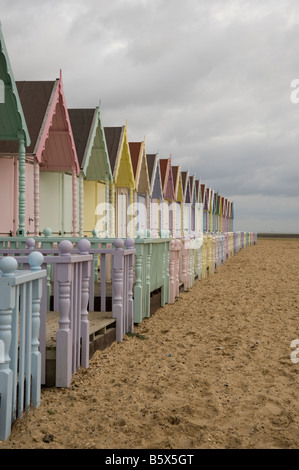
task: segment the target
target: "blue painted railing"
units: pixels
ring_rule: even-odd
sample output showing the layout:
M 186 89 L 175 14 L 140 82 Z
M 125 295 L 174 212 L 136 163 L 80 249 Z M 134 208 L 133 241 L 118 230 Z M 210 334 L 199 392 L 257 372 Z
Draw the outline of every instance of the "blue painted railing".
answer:
M 40 403 L 41 379 L 41 355 L 39 349 L 40 304 L 42 293 L 42 280 L 46 275 L 46 271 L 41 269 L 44 257 L 39 253 L 33 251 L 28 258 L 28 262 L 31 268 L 30 270 L 17 270 L 18 264 L 17 259 L 7 256 L 0 261 L 0 350 L 0 440 L 6 440 L 11 432 L 11 427 L 16 418 L 22 416 L 24 410 L 28 410 L 30 406 L 38 407 Z

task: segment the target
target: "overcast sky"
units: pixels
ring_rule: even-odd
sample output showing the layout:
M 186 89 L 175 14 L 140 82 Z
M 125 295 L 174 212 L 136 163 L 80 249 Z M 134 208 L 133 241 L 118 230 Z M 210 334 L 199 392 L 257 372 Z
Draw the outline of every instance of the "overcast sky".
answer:
M 177 164 L 235 203 L 235 230 L 266 232 L 299 232 L 299 101 L 299 5 L 296 0 L 83 0 L 0 0 L 0 20 L 14 75 L 16 80 L 54 80 L 62 69 L 63 84 L 68 107 L 95 107 L 101 102 L 103 126 L 128 125 L 129 141 L 141 141 L 145 136 L 147 153 L 159 152 L 161 158 L 172 157 L 173 164 Z M 291 82 L 297 78 L 298 82 L 292 89 Z

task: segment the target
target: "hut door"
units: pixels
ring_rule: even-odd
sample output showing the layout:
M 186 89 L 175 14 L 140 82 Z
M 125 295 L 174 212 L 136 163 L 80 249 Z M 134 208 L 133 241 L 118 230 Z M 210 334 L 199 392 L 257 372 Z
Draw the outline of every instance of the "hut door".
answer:
M 190 204 L 186 204 L 184 205 L 183 220 L 183 228 L 185 236 L 188 236 L 190 229 Z
M 162 229 L 165 230 L 169 230 L 169 212 L 168 203 L 165 199 L 162 203 L 162 212 Z
M 181 207 L 180 203 L 177 203 L 176 201 L 176 237 L 181 237 Z
M 10 234 L 10 233 L 14 234 L 14 230 L 17 225 L 17 215 L 15 205 L 15 191 L 18 183 L 14 181 L 14 160 L 10 158 L 0 158 L 0 198 L 1 202 L 0 217 L 0 234 L 5 236 Z
M 137 230 L 142 229 L 140 230 L 145 230 L 147 227 L 147 213 L 146 200 L 145 196 L 137 195 L 137 208 L 138 212 L 137 223 Z
M 159 201 L 156 199 L 152 199 L 150 205 L 150 224 L 151 236 L 155 238 L 159 236 Z
M 120 189 L 122 190 L 118 190 L 117 203 L 117 219 L 118 223 L 117 232 L 117 236 L 120 238 L 126 238 L 127 236 L 127 227 L 128 219 L 127 215 L 128 207 L 128 191 L 125 189 Z

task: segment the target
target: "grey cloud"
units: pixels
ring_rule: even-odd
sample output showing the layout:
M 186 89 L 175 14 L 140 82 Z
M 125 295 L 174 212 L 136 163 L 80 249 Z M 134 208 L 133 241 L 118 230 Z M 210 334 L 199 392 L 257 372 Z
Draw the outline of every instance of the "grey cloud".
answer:
M 299 76 L 296 44 L 299 38 L 299 4 L 286 0 L 226 0 L 201 1 L 197 0 L 116 0 L 109 2 L 102 0 L 56 0 L 40 2 L 27 0 L 25 10 L 21 1 L 2 0 L 1 5 L 1 22 L 16 79 L 54 79 L 62 69 L 65 94 L 70 107 L 95 107 L 101 99 L 104 125 L 123 125 L 127 119 L 129 140 L 138 140 L 146 136 L 147 151 L 159 151 L 161 156 L 172 156 L 173 161 L 205 181 L 209 186 L 225 195 L 237 198 L 235 204 L 240 224 L 264 227 L 262 212 L 268 215 L 270 206 L 276 208 L 266 220 L 270 230 L 276 230 L 276 225 L 284 223 L 285 231 L 299 231 L 299 217 L 293 217 L 286 209 L 287 204 L 278 204 L 277 199 L 288 200 L 294 210 L 298 202 L 299 104 L 290 103 L 291 81 Z

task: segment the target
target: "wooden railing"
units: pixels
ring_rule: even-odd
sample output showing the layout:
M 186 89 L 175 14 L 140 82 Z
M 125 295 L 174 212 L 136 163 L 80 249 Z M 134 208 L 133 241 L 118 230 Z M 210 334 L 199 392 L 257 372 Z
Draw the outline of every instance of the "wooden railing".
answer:
M 169 283 L 170 279 L 169 266 L 169 251 L 170 239 L 166 238 L 162 238 L 158 239 L 154 238 L 149 239 L 143 238 L 136 238 L 135 241 L 136 254 L 135 259 L 135 272 L 134 295 L 134 319 L 135 323 L 140 323 L 143 319 L 150 317 L 150 301 L 151 293 L 157 290 L 161 290 L 161 300 L 160 305 L 163 306 L 169 302 Z
M 0 395 L 0 440 L 6 440 L 11 432 L 11 427 L 16 418 L 22 416 L 24 410 L 29 410 L 30 406 L 36 407 L 40 404 L 41 386 L 41 356 L 39 348 L 40 303 L 42 295 L 42 281 L 46 276 L 46 271 L 41 269 L 43 257 L 40 253 L 32 252 L 28 258 L 29 270 L 17 270 L 19 264 L 15 258 L 8 256 L 0 260 Z
M 91 268 L 94 256 L 100 256 L 101 266 L 106 266 L 106 257 L 111 255 L 112 263 L 112 317 L 116 319 L 116 341 L 121 342 L 125 333 L 134 331 L 133 282 L 134 240 L 127 239 L 125 250 L 123 240 L 116 239 L 113 243 L 114 248 L 109 249 L 99 248 L 91 250 L 90 242 L 85 238 L 79 239 L 76 247 L 68 240 L 61 240 L 57 248 L 38 248 L 44 256 L 43 268 L 53 267 L 53 279 L 54 283 L 53 296 L 54 310 L 59 311 L 59 327 L 56 334 L 56 387 L 69 387 L 72 375 L 79 366 L 88 367 L 89 363 L 89 326 L 88 313 L 94 306 L 94 281 L 91 272 Z M 48 293 L 46 277 L 43 284 L 43 293 L 41 306 L 40 349 L 42 357 L 42 370 L 41 383 L 46 384 L 46 340 Z M 13 253 L 24 266 L 28 263 L 27 256 L 35 247 L 35 240 L 31 238 L 25 241 L 26 248 L 0 248 L 0 253 L 5 254 Z M 101 310 L 106 312 L 106 280 L 104 267 L 101 271 Z

